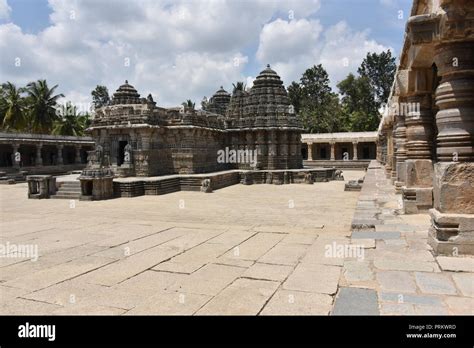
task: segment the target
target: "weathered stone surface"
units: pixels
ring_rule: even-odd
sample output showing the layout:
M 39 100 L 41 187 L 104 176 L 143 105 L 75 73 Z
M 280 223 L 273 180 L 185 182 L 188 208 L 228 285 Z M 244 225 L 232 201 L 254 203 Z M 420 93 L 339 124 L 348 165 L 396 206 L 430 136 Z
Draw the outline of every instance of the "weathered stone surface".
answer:
M 259 262 L 273 264 L 277 264 L 295 266 L 299 261 L 305 254 L 308 248 L 306 245 L 286 244 L 282 244 L 280 243 L 274 247 L 270 250 L 258 260 Z
M 200 315 L 254 315 L 258 314 L 268 300 L 274 293 L 278 287 L 279 283 L 270 281 L 247 279 L 238 279 L 210 301 L 195 314 Z
M 341 270 L 340 267 L 324 265 L 310 264 L 299 264 L 294 271 L 283 284 L 283 289 L 288 290 L 295 290 L 320 293 L 331 294 L 336 293 Z
M 261 263 L 257 262 L 246 270 L 241 277 L 244 277 L 256 279 L 269 280 L 283 282 L 293 270 L 293 266 L 271 264 Z
M 368 289 L 351 288 L 341 287 L 336 297 L 334 307 L 331 313 L 333 315 L 379 315 L 377 296 L 376 291 Z
M 452 277 L 456 285 L 464 296 L 474 297 L 474 274 L 470 273 L 465 273 L 467 274 L 462 273 L 464 274 L 453 274 Z
M 201 307 L 211 299 L 211 296 L 198 294 L 174 292 L 154 292 L 156 293 L 126 313 L 128 315 L 193 315 Z
M 243 273 L 245 269 L 238 267 L 221 265 L 209 264 L 198 270 L 182 281 L 170 287 L 169 290 L 184 293 L 190 293 L 208 295 L 214 296 L 231 283 Z
M 356 282 L 372 280 L 374 276 L 373 272 L 370 267 L 371 262 L 356 260 L 358 261 L 344 261 L 344 271 L 343 273 L 345 278 L 348 282 Z
M 457 257 L 437 256 L 436 259 L 442 270 L 446 271 L 463 272 L 469 272 L 474 273 L 474 258 L 470 257 Z
M 457 292 L 453 282 L 447 275 L 443 274 L 437 274 L 416 272 L 415 275 L 416 283 L 423 293 L 455 295 Z
M 416 293 L 416 285 L 414 280 L 412 276 L 409 272 L 395 271 L 381 271 L 377 272 L 376 276 L 382 290 L 387 291 L 406 293 Z
M 398 232 L 360 232 L 356 231 L 352 233 L 352 238 L 355 239 L 371 239 L 380 240 L 399 239 L 400 237 L 400 233 Z
M 385 292 L 383 291 L 378 293 L 379 300 L 383 302 L 396 302 L 400 304 L 404 303 L 409 304 L 423 305 L 430 306 L 443 306 L 443 302 L 441 297 L 432 296 L 426 295 L 420 295 L 411 293 L 395 292 Z
M 331 296 L 323 294 L 303 292 L 299 291 L 278 290 L 272 297 L 261 312 L 260 315 L 328 315 L 332 307 L 333 300 Z

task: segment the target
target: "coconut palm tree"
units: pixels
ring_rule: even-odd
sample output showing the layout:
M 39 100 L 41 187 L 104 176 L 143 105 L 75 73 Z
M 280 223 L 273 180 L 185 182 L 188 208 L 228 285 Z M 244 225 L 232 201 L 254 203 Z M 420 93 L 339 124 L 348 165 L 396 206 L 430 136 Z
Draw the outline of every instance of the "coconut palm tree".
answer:
M 58 109 L 58 111 L 60 118 L 54 122 L 52 132 L 53 134 L 58 135 L 83 136 L 85 130 L 88 125 L 89 114 L 77 114 L 77 107 L 71 104 L 71 102 L 67 102 L 65 105 L 61 105 Z
M 64 97 L 64 94 L 54 94 L 55 90 L 58 86 L 57 84 L 51 88 L 48 87 L 46 80 L 37 80 L 39 81 L 29 83 L 27 86 L 28 101 L 30 120 L 33 132 L 40 133 L 49 133 L 52 129 L 54 123 L 58 118 L 57 111 L 57 102 L 59 98 Z
M 185 108 L 189 108 L 194 110 L 195 108 L 195 104 L 192 100 L 188 99 L 187 101 L 182 103 L 182 107 L 183 105 Z
M 23 88 L 17 88 L 12 82 L 7 82 L 2 85 L 1 91 L 0 112 L 2 116 L 2 128 L 9 130 L 21 130 L 25 127 L 27 122 L 25 112 L 25 101 L 21 94 L 25 92 Z
M 244 82 L 240 81 L 235 84 L 233 82 L 233 93 L 237 92 L 238 91 L 244 92 L 246 89 L 246 84 Z

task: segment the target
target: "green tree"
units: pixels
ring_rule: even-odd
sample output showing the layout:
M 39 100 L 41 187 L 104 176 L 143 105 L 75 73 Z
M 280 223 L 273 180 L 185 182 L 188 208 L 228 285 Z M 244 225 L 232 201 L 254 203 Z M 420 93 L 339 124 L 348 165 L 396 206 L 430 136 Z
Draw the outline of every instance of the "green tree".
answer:
M 55 121 L 53 127 L 52 134 L 59 135 L 80 136 L 84 135 L 84 130 L 88 127 L 90 120 L 90 116 L 87 114 L 82 114 L 77 112 L 77 107 L 70 102 L 68 102 L 58 107 L 59 119 Z
M 392 57 L 392 51 L 388 50 L 379 54 L 375 53 L 368 53 L 358 70 L 359 75 L 368 78 L 375 100 L 378 106 L 387 101 L 389 96 L 396 70 L 396 66 L 395 57 Z
M 186 108 L 193 109 L 194 111 L 195 107 L 195 103 L 192 100 L 188 99 L 188 100 L 182 103 L 181 105 L 185 107 Z
M 299 83 L 298 83 L 294 81 L 288 86 L 287 90 L 291 105 L 293 105 L 296 114 L 299 114 L 301 108 L 302 98 L 302 89 Z
M 342 118 L 344 119 L 344 123 L 348 124 L 348 128 L 352 131 L 372 131 L 377 129 L 380 120 L 378 116 L 378 106 L 373 94 L 373 90 L 369 79 L 365 76 L 361 76 L 357 77 L 351 73 L 342 81 L 337 86 L 340 92 L 341 98 Z
M 17 88 L 12 82 L 7 82 L 2 85 L 1 90 L 0 106 L 0 110 L 2 117 L 2 128 L 9 130 L 23 130 L 27 124 L 27 120 L 25 112 L 25 100 L 21 94 L 25 92 L 24 88 Z
M 300 80 L 299 90 L 295 83 L 291 85 L 291 102 L 297 104 L 299 111 L 299 116 L 302 120 L 304 129 L 312 133 L 324 133 L 337 131 L 343 128 L 339 123 L 340 119 L 339 110 L 339 103 L 337 95 L 331 91 L 329 77 L 325 69 L 320 64 L 306 70 Z
M 37 80 L 39 81 L 28 83 L 26 91 L 28 95 L 27 99 L 31 124 L 32 126 L 32 131 L 36 133 L 50 133 L 54 123 L 58 118 L 56 111 L 57 103 L 58 99 L 65 96 L 62 94 L 55 95 L 54 93 L 58 85 L 56 85 L 51 88 L 48 87 L 46 80 Z
M 108 105 L 110 101 L 108 90 L 106 86 L 98 85 L 96 87 L 91 93 L 92 96 L 94 109 L 95 109 Z

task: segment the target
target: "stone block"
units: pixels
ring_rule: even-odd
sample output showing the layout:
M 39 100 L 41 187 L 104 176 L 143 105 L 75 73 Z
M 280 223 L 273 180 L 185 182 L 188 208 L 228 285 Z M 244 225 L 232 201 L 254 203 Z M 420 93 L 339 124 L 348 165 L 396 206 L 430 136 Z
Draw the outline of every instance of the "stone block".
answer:
M 377 293 L 375 290 L 358 288 L 341 287 L 336 297 L 332 315 L 379 315 Z
M 432 225 L 429 231 L 428 242 L 436 254 L 455 256 L 464 254 L 469 255 L 474 255 L 474 214 L 447 214 L 441 213 L 436 209 L 429 210 L 432 221 Z
M 434 197 L 434 208 L 443 213 L 470 214 L 474 214 L 474 163 L 464 163 L 443 162 L 434 164 L 434 189 L 433 193 Z
M 431 160 L 418 159 L 416 160 L 405 160 L 406 168 L 406 187 L 409 188 L 417 187 L 420 188 L 429 188 L 433 186 L 433 180 L 432 182 L 433 174 L 433 164 Z
M 447 275 L 443 274 L 436 274 L 430 273 L 416 272 L 415 275 L 416 283 L 423 293 L 435 294 L 439 294 L 456 295 L 457 293 L 456 289 L 453 282 Z
M 328 315 L 331 309 L 333 300 L 331 295 L 304 292 L 298 291 L 278 290 L 272 297 L 260 314 L 263 315 Z

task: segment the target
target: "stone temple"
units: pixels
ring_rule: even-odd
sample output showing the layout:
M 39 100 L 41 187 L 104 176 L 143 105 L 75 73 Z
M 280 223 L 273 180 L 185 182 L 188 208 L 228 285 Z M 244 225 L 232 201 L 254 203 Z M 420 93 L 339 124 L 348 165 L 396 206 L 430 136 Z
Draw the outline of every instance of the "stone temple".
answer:
M 256 79 L 250 91 L 235 91 L 232 96 L 221 87 L 210 100 L 208 110 L 204 111 L 185 107 L 168 109 L 157 106 L 150 94 L 147 98 L 141 98 L 137 90 L 126 81 L 113 95 L 110 105 L 98 109 L 90 128 L 91 135 L 102 148 L 107 164 L 121 177 L 131 176 L 144 177 L 172 174 L 193 174 L 235 169 L 277 170 L 302 168 L 301 143 L 302 126 L 292 109 L 283 83 L 275 71 L 268 66 Z M 256 161 L 218 161 L 219 150 L 235 151 L 256 154 Z

